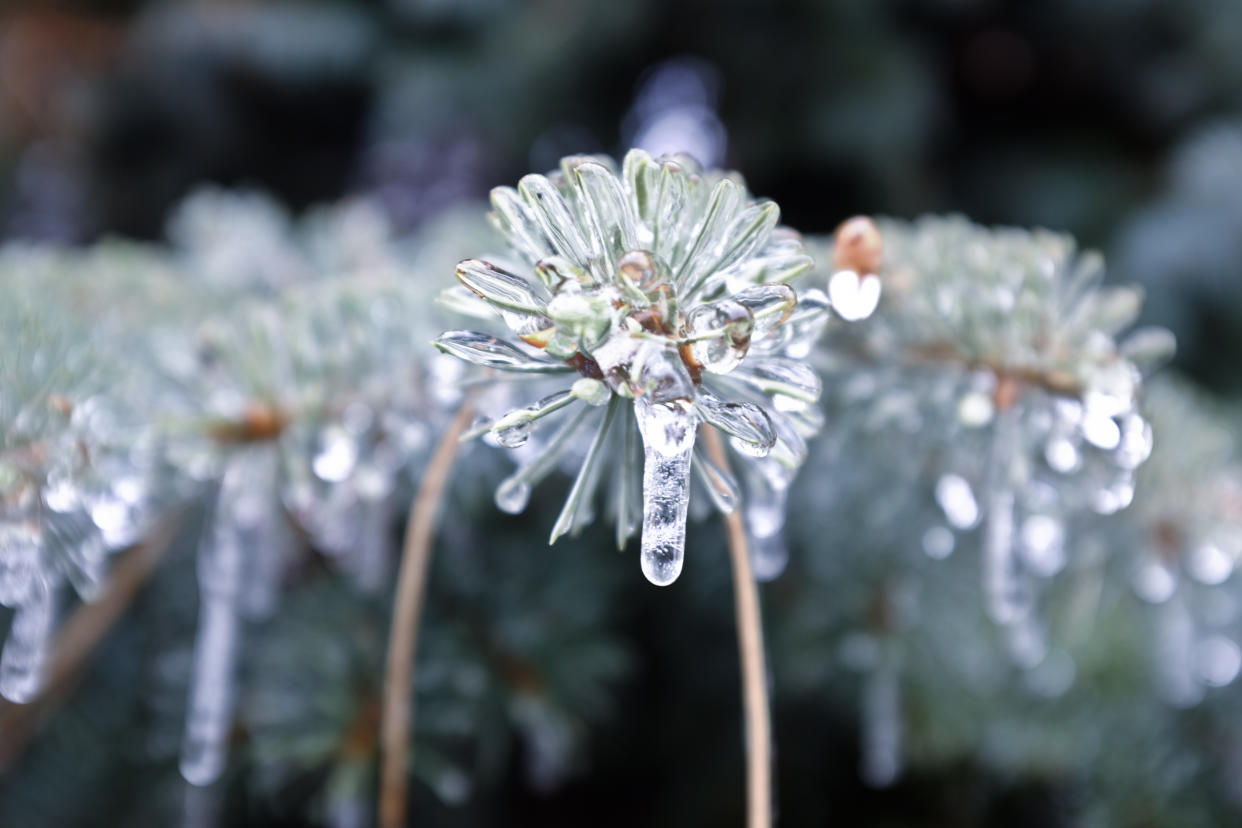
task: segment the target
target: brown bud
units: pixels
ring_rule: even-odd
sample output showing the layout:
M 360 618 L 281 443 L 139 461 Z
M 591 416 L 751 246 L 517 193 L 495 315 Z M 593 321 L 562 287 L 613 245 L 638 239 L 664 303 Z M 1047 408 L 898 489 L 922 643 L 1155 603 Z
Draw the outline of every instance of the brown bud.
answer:
M 834 239 L 833 266 L 837 270 L 851 270 L 861 275 L 878 273 L 881 265 L 883 243 L 881 235 L 871 218 L 864 216 L 855 216 L 842 223 L 835 232 Z
M 993 392 L 993 403 L 996 410 L 1002 412 L 1010 410 L 1017 401 L 1022 389 L 1021 379 L 1010 373 L 1002 373 L 997 376 L 997 382 Z
M 47 400 L 49 407 L 65 416 L 71 416 L 74 406 L 73 402 L 66 396 L 58 394 L 51 394 Z
M 557 329 L 553 326 L 528 334 L 522 334 L 518 337 L 531 346 L 544 349 Z
M 631 250 L 622 255 L 618 262 L 618 269 L 629 281 L 642 290 L 647 291 L 653 288 L 658 282 L 663 281 L 659 277 L 656 264 L 651 254 L 643 250 Z

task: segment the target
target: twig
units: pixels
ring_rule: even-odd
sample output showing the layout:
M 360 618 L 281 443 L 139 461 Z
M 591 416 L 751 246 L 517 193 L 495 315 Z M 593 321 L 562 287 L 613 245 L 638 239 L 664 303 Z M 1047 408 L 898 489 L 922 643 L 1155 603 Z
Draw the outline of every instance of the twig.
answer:
M 762 624 L 757 588 L 752 572 L 746 532 L 740 513 L 736 511 L 724 517 L 727 534 L 735 591 L 735 613 L 738 630 L 747 750 L 747 828 L 770 828 L 772 817 L 771 754 L 771 731 Z M 710 458 L 724 470 L 729 467 L 718 433 L 709 426 L 702 426 L 700 436 Z
M 406 529 L 387 656 L 381 731 L 382 766 L 379 799 L 380 825 L 384 828 L 400 828 L 405 825 L 410 722 L 413 714 L 412 688 L 420 615 L 438 510 L 459 443 L 473 416 L 471 397 L 467 397 L 441 439 L 428 465 L 412 505 Z
M 149 537 L 120 556 L 110 572 L 104 589 L 96 599 L 78 607 L 61 627 L 52 648 L 45 670 L 43 688 L 37 697 L 24 705 L 0 701 L 0 771 L 7 770 L 17 759 L 42 722 L 69 694 L 93 651 L 122 616 L 142 587 L 155 571 L 176 534 L 180 516 L 179 511 L 158 522 Z

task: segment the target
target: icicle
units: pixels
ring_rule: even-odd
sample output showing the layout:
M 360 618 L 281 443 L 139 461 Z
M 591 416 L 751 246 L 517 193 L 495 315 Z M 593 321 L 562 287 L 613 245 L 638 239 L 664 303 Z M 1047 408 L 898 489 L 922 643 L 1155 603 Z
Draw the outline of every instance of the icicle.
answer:
M 234 671 L 239 643 L 239 622 L 233 597 L 205 595 L 201 605 L 184 742 L 180 766 L 182 775 L 191 785 L 204 786 L 213 783 L 223 770 L 226 761 L 227 739 L 233 715 L 234 685 Z M 227 554 L 238 555 L 241 551 L 236 549 Z M 240 576 L 240 560 L 235 568 Z
M 274 540 L 271 524 L 273 505 L 265 495 L 274 491 L 274 479 L 278 466 L 275 446 L 265 445 L 239 451 L 229 459 L 218 495 L 214 517 L 203 538 L 198 557 L 198 578 L 201 597 L 185 734 L 180 767 L 183 776 L 191 785 L 204 786 L 216 781 L 226 762 L 227 738 L 233 715 L 235 661 L 238 655 L 240 628 L 238 612 L 244 598 L 254 602 L 256 583 L 272 575 L 273 567 L 254 559 L 283 560 L 283 545 L 275 548 L 261 546 Z M 262 592 L 274 589 L 273 583 L 261 584 Z M 256 572 L 248 571 L 248 564 L 259 567 Z M 276 517 L 284 521 L 278 509 Z
M 984 585 L 989 614 L 997 623 L 1006 624 L 1015 623 L 1023 617 L 1027 609 L 1022 599 L 1020 564 L 1014 552 L 1014 493 L 1008 489 L 992 493 L 989 499 L 984 535 Z
M 643 572 L 652 583 L 663 586 L 675 581 L 682 569 L 689 491 L 690 465 L 698 422 L 697 416 L 687 403 L 651 403 L 641 397 L 634 406 L 645 449 L 643 486 L 644 504 L 641 561 Z
M 242 611 L 250 618 L 265 618 L 274 611 L 287 562 L 297 541 L 280 503 L 274 493 L 278 492 L 279 458 L 276 445 L 259 445 L 239 455 L 231 462 L 226 474 L 217 508 L 217 522 L 222 514 L 227 516 L 226 530 L 234 533 L 234 543 L 244 551 L 243 561 L 246 569 L 240 594 Z M 349 554 L 356 552 L 356 548 L 350 548 Z
M 44 668 L 50 648 L 55 617 L 55 591 L 42 577 L 35 577 L 25 602 L 19 606 L 12 622 L 0 659 L 0 695 L 14 702 L 23 703 L 31 701 L 41 688 Z
M 1031 608 L 1020 560 L 1016 551 L 1017 531 L 1015 525 L 1016 502 L 1012 469 L 1018 445 L 1020 421 L 1016 409 L 1001 411 L 997 418 L 991 456 L 991 470 L 983 539 L 983 578 L 985 595 L 989 614 L 999 624 L 1012 624 L 1022 620 Z
M 388 582 L 390 553 L 392 547 L 390 513 L 390 501 L 386 496 L 362 498 L 362 503 L 359 547 L 356 555 L 355 574 L 358 584 L 368 593 L 377 594 Z
M 897 668 L 891 653 L 881 653 L 878 662 L 865 678 L 862 701 L 862 754 L 860 771 L 864 781 L 872 787 L 881 788 L 891 785 L 900 776 L 902 765 L 902 729 L 899 686 Z

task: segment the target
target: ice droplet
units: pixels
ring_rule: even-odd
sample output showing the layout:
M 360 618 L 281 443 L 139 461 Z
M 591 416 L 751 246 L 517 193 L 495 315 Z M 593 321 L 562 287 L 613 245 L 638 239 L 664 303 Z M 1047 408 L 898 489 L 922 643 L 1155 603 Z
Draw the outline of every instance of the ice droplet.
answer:
M 787 499 L 787 489 L 774 486 L 764 475 L 755 475 L 749 478 L 748 490 L 744 505 L 746 524 L 749 532 L 757 538 L 766 538 L 774 536 L 783 528 L 785 516 L 785 507 Z
M 707 370 L 716 373 L 728 373 L 740 364 L 747 352 L 755 325 L 755 319 L 750 309 L 738 302 L 728 299 L 698 306 L 686 318 L 687 333 L 692 337 L 701 336 L 709 337 L 693 342 L 690 347 L 692 356 Z
M 1153 604 L 1160 604 L 1170 600 L 1177 588 L 1177 577 L 1169 567 L 1160 560 L 1150 559 L 1141 564 L 1135 571 L 1132 580 L 1132 586 L 1141 599 Z
M 1021 533 L 1023 561 L 1037 574 L 1044 577 L 1051 577 L 1064 568 L 1067 558 L 1064 542 L 1065 536 L 1064 528 L 1059 520 L 1050 515 L 1029 515 L 1022 523 Z
M 695 400 L 696 405 L 705 420 L 730 436 L 730 441 L 734 448 L 744 454 L 755 457 L 764 457 L 769 454 L 777 439 L 771 419 L 763 409 L 753 403 L 728 401 L 723 400 L 701 386 Z
M 766 537 L 759 537 L 751 533 L 748 544 L 754 578 L 760 582 L 768 582 L 780 576 L 788 565 L 789 553 L 782 532 L 779 531 Z
M 831 275 L 828 284 L 828 291 L 833 307 L 842 318 L 848 321 L 857 321 L 867 318 L 876 310 L 881 294 L 881 281 L 874 273 L 862 276 L 851 270 L 840 270 Z
M 927 529 L 923 535 L 922 546 L 925 553 L 930 557 L 937 560 L 945 559 L 953 552 L 955 545 L 955 539 L 953 533 L 947 528 L 943 526 L 934 526 Z
M 497 488 L 494 497 L 497 507 L 508 514 L 518 514 L 525 509 L 529 501 L 531 493 L 531 486 L 525 482 L 511 477 L 502 481 Z
M 1048 441 L 1045 450 L 1045 458 L 1050 468 L 1061 473 L 1068 473 L 1074 471 L 1080 463 L 1080 454 L 1077 447 L 1067 437 L 1059 436 Z
M 988 424 L 992 420 L 994 413 L 994 405 L 989 395 L 979 391 L 973 391 L 966 394 L 958 401 L 957 414 L 959 422 L 968 427 L 977 428 Z
M 358 458 L 358 448 L 356 440 L 347 430 L 339 426 L 330 426 L 324 430 L 320 438 L 320 448 L 312 461 L 312 468 L 316 476 L 327 482 L 334 483 L 344 481 L 353 470 Z
M 55 617 L 55 591 L 41 578 L 36 578 L 24 603 L 16 610 L 0 659 L 0 695 L 16 703 L 26 703 L 33 699 L 41 687 L 44 667 L 50 646 Z
M 1226 636 L 1216 634 L 1203 639 L 1197 646 L 1195 652 L 1195 661 L 1196 671 L 1201 681 L 1210 686 L 1222 687 L 1231 683 L 1242 669 L 1242 651 L 1236 643 Z
M 979 518 L 979 507 L 969 483 L 963 478 L 954 474 L 946 474 L 940 478 L 935 487 L 935 497 L 950 524 L 956 529 L 968 529 L 974 526 Z
M 697 415 L 686 405 L 652 403 L 640 398 L 635 405 L 635 412 L 645 449 L 643 484 L 644 510 L 641 540 L 641 568 L 650 582 L 661 586 L 671 584 L 682 570 L 689 494 L 689 471 L 698 421 Z
M 1089 409 L 1083 421 L 1082 426 L 1083 435 L 1087 441 L 1101 449 L 1110 451 L 1118 447 L 1121 441 L 1121 431 L 1116 421 L 1110 416 L 1101 412 Z
M 1233 572 L 1234 562 L 1232 557 L 1214 543 L 1206 542 L 1196 547 L 1189 556 L 1186 562 L 1187 568 L 1192 576 L 1201 583 L 1208 585 L 1217 585 L 1226 581 Z
M 535 421 L 576 401 L 571 388 L 543 398 L 533 405 L 511 411 L 496 421 L 490 431 L 502 446 L 509 448 L 516 448 L 526 444 L 533 430 Z
M 754 336 L 767 335 L 790 319 L 791 315 L 798 306 L 798 296 L 792 288 L 785 284 L 769 283 L 746 288 L 734 294 L 731 300 L 747 308 L 754 317 Z

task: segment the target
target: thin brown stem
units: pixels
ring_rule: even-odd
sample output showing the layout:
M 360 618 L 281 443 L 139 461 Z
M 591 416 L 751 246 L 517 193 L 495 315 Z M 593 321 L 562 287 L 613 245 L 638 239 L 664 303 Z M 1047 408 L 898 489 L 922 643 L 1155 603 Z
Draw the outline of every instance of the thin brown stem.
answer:
M 412 505 L 406 529 L 387 656 L 381 729 L 382 766 L 379 799 L 380 825 L 384 828 L 399 828 L 406 824 L 407 770 L 409 759 L 410 725 L 413 714 L 413 678 L 420 617 L 437 514 L 462 435 L 468 427 L 473 415 L 471 398 L 467 396 L 431 457 Z
M 736 511 L 724 517 L 735 589 L 735 614 L 738 631 L 747 751 L 747 828 L 770 828 L 772 820 L 771 749 L 771 729 L 762 626 L 757 587 L 752 572 L 746 532 L 741 515 Z M 729 467 L 718 433 L 709 426 L 703 426 L 699 433 L 710 458 L 724 470 Z
M 32 701 L 21 705 L 0 701 L 0 772 L 12 766 L 41 724 L 72 690 L 91 654 L 121 617 L 158 566 L 176 534 L 180 514 L 174 513 L 158 523 L 144 541 L 120 555 L 110 571 L 104 588 L 94 600 L 78 607 L 61 627 L 49 655 L 44 675 L 43 689 Z

